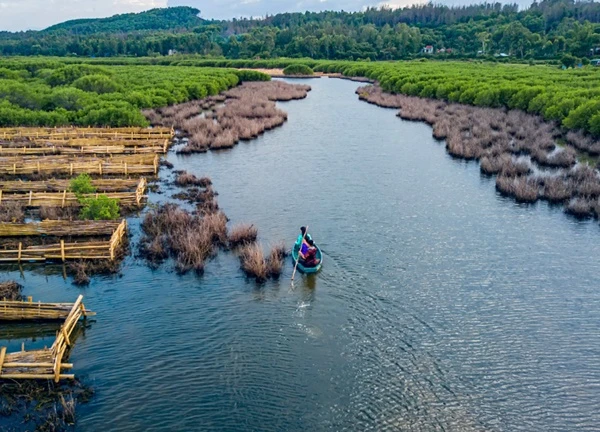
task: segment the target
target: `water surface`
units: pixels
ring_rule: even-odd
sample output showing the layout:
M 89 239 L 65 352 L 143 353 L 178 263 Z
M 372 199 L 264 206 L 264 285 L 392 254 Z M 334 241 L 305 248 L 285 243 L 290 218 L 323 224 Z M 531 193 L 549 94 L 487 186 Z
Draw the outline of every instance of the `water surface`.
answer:
M 3 273 L 3 277 L 22 278 L 27 294 L 48 301 L 72 301 L 82 292 L 87 306 L 99 314 L 80 339 L 72 356 L 75 372 L 97 388 L 94 401 L 79 408 L 78 430 L 150 431 L 169 430 L 271 431 L 340 430 L 475 431 L 600 430 L 600 272 L 600 230 L 596 222 L 579 222 L 546 205 L 524 206 L 495 194 L 493 180 L 481 176 L 477 165 L 451 159 L 426 125 L 399 120 L 392 111 L 357 101 L 354 82 L 324 78 L 310 81 L 313 90 L 306 100 L 279 104 L 290 115 L 286 125 L 229 151 L 186 157 L 169 156 L 177 168 L 212 177 L 220 205 L 232 221 L 255 223 L 265 246 L 282 239 L 292 243 L 300 225 L 307 225 L 326 255 L 323 270 L 316 278 L 301 277 L 290 287 L 291 261 L 280 281 L 257 285 L 243 276 L 235 256 L 224 252 L 208 264 L 204 277 L 176 275 L 167 265 L 153 272 L 132 256 L 125 261 L 121 276 L 97 278 L 85 289 L 76 288 L 59 276 L 36 271 Z M 134 243 L 139 236 L 139 220 L 131 221 Z M 26 345 L 44 344 L 44 334 Z M 172 192 L 163 188 L 166 193 L 151 198 L 160 201 Z M 14 339 L 10 347 L 19 347 L 22 339 Z

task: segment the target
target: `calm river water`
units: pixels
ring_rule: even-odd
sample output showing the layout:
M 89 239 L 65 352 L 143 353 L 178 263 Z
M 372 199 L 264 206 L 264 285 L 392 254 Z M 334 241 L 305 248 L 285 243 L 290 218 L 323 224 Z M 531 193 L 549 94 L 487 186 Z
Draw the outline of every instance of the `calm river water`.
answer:
M 177 168 L 212 177 L 220 205 L 233 222 L 250 222 L 258 226 L 263 245 L 280 240 L 293 241 L 300 225 L 307 225 L 326 255 L 323 270 L 316 278 L 301 277 L 290 288 L 291 262 L 280 281 L 259 285 L 245 278 L 234 255 L 222 253 L 207 265 L 205 276 L 178 276 L 166 266 L 154 272 L 132 257 L 126 260 L 121 277 L 95 278 L 88 288 L 78 289 L 57 275 L 43 275 L 44 271 L 3 273 L 2 278 L 19 278 L 35 299 L 70 301 L 83 292 L 87 306 L 99 313 L 71 355 L 76 372 L 98 391 L 91 403 L 79 407 L 78 431 L 213 431 L 394 431 L 541 431 L 600 430 L 600 228 L 596 222 L 579 222 L 544 204 L 523 207 L 494 193 L 494 180 L 480 176 L 477 164 L 453 160 L 424 124 L 402 121 L 391 111 L 360 102 L 354 93 L 358 83 L 324 78 L 308 82 L 314 88 L 306 100 L 280 104 L 290 115 L 285 126 L 230 151 L 185 157 L 169 156 Z M 131 219 L 134 243 L 139 236 L 139 220 Z M 160 201 L 172 192 L 163 186 L 164 194 L 151 197 Z M 9 346 L 18 348 L 22 339 L 14 338 Z M 39 337 L 29 348 L 49 341 Z

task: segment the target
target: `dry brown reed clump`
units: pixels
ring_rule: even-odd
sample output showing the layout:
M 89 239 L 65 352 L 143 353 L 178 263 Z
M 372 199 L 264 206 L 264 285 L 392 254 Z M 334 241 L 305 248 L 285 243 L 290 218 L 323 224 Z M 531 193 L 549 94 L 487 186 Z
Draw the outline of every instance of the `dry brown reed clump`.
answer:
M 563 202 L 571 197 L 574 191 L 573 182 L 565 176 L 560 175 L 558 176 L 551 176 L 541 179 L 541 184 L 543 187 L 540 197 L 554 203 L 558 203 Z
M 582 219 L 592 217 L 594 214 L 593 206 L 591 201 L 585 198 L 574 198 L 569 201 L 565 209 L 566 213 L 570 214 L 578 218 Z
M 23 208 L 18 202 L 12 201 L 6 201 L 0 204 L 0 222 L 17 223 L 23 223 L 25 218 L 25 213 Z
M 287 255 L 287 250 L 284 243 L 280 241 L 280 243 L 273 246 L 270 251 L 267 259 L 267 263 L 269 274 L 274 278 L 278 278 L 281 274 L 283 269 L 284 259 Z
M 265 281 L 269 275 L 267 263 L 264 257 L 261 245 L 260 244 L 255 243 L 244 246 L 240 251 L 240 256 L 241 268 L 248 276 L 253 277 L 259 282 Z
M 250 224 L 239 224 L 234 226 L 229 230 L 228 237 L 229 248 L 234 248 L 252 243 L 256 241 L 258 234 L 258 229 L 254 225 Z
M 269 277 L 276 278 L 280 276 L 283 268 L 283 261 L 286 254 L 285 246 L 276 245 L 271 249 L 267 258 L 265 259 L 261 245 L 257 243 L 251 243 L 242 247 L 240 251 L 240 257 L 241 267 L 247 276 L 255 278 L 257 282 L 264 282 Z
M 186 171 L 182 171 L 177 173 L 177 177 L 175 180 L 175 184 L 182 187 L 189 186 L 199 186 L 205 188 L 213 184 L 210 178 L 206 177 L 199 178 L 192 174 Z
M 10 300 L 13 301 L 18 301 L 22 299 L 21 291 L 22 293 L 23 286 L 14 281 L 6 281 L 4 282 L 0 282 L 0 299 Z
M 540 198 L 555 202 L 566 202 L 570 199 L 582 198 L 592 203 L 600 194 L 600 177 L 597 170 L 589 167 L 581 168 L 577 163 L 577 150 L 584 151 L 591 155 L 600 155 L 600 143 L 579 132 L 563 132 L 557 125 L 545 122 L 542 118 L 521 111 L 485 108 L 403 95 L 386 93 L 377 85 L 362 86 L 356 91 L 360 99 L 380 106 L 399 108 L 398 116 L 406 120 L 426 122 L 432 126 L 434 138 L 445 139 L 447 151 L 454 157 L 470 160 L 479 160 L 482 173 L 490 175 L 499 175 L 496 184 L 498 190 L 505 195 L 511 196 L 522 202 L 532 202 Z M 566 209 L 572 213 L 586 206 L 578 199 L 570 205 L 576 209 Z M 557 171 L 550 175 L 538 173 L 547 167 Z M 563 138 L 568 145 L 564 147 L 556 143 Z
M 511 177 L 512 176 L 499 175 L 496 179 L 496 187 L 498 191 L 505 195 L 513 197 L 519 202 L 532 203 L 538 199 L 539 193 L 539 182 L 534 178 L 528 178 L 523 176 Z
M 310 86 L 290 84 L 278 80 L 268 82 L 248 82 L 230 90 L 219 96 L 158 109 L 143 111 L 152 124 L 167 126 L 173 126 L 184 136 L 188 137 L 187 144 L 177 151 L 182 154 L 201 153 L 209 150 L 219 150 L 231 148 L 241 140 L 254 139 L 265 131 L 281 125 L 287 120 L 287 114 L 276 107 L 275 101 L 285 101 L 304 98 L 310 90 Z
M 169 257 L 174 258 L 177 272 L 184 273 L 193 270 L 200 274 L 204 271 L 205 261 L 215 253 L 215 247 L 225 245 L 227 240 L 227 233 L 226 228 L 227 218 L 222 212 L 218 212 L 204 215 L 193 214 L 173 204 L 164 204 L 146 214 L 142 224 L 144 235 L 140 244 L 141 255 L 147 259 L 150 264 L 158 265 L 165 259 Z

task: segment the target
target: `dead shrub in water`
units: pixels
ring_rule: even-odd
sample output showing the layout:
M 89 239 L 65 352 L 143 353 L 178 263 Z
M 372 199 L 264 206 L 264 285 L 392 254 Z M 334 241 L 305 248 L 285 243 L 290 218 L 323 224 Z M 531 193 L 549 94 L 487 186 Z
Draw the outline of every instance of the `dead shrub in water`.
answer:
M 266 131 L 282 124 L 287 120 L 287 114 L 276 107 L 274 101 L 298 99 L 305 97 L 311 87 L 300 85 L 294 85 L 282 82 L 273 81 L 257 83 L 248 82 L 230 90 L 224 94 L 226 98 L 224 106 L 215 108 L 213 112 L 205 114 L 205 118 L 191 118 L 182 123 L 182 132 L 190 138 L 187 145 L 177 151 L 184 154 L 204 152 L 210 149 L 215 150 L 230 148 L 236 145 L 240 139 L 246 140 L 254 138 Z
M 178 173 L 177 177 L 175 180 L 175 184 L 182 187 L 189 186 L 199 186 L 205 188 L 213 184 L 212 183 L 211 179 L 207 177 L 198 178 L 193 174 L 186 172 L 188 171 L 183 171 Z
M 144 234 L 139 246 L 140 254 L 153 265 L 158 265 L 166 258 L 170 256 L 175 259 L 177 272 L 184 273 L 192 269 L 199 273 L 203 272 L 206 259 L 215 253 L 215 246 L 224 245 L 227 239 L 226 234 L 227 217 L 221 212 L 204 215 L 192 214 L 174 204 L 165 204 L 149 212 L 145 217 L 142 223 L 142 227 Z
M 173 198 L 189 202 L 190 203 L 203 203 L 212 201 L 217 194 L 213 191 L 212 187 L 209 186 L 203 189 L 193 187 L 195 188 L 190 188 L 185 191 L 180 192 L 172 196 Z
M 255 242 L 257 238 L 258 234 L 258 229 L 254 225 L 250 224 L 239 224 L 232 227 L 229 232 L 228 237 L 228 242 L 230 247 L 233 248 L 241 246 Z
M 502 154 L 494 156 L 492 155 L 483 157 L 480 161 L 480 171 L 485 174 L 491 175 L 494 174 L 498 174 L 502 169 L 512 158 L 509 154 Z
M 0 299 L 4 299 L 14 301 L 18 301 L 22 299 L 21 291 L 22 293 L 23 286 L 14 281 L 7 281 L 5 282 L 0 282 Z
M 567 178 L 563 176 L 555 176 L 551 177 L 547 177 L 542 180 L 543 190 L 542 188 L 541 198 L 545 199 L 551 202 L 562 202 L 570 198 L 573 192 L 573 183 Z
M 263 255 L 262 247 L 256 243 L 245 245 L 241 250 L 240 253 L 241 268 L 248 276 L 256 278 L 257 282 L 262 282 L 266 280 L 269 274 L 269 269 L 266 261 Z
M 576 164 L 576 155 L 575 151 L 569 148 L 565 148 L 551 153 L 549 153 L 541 149 L 536 149 L 531 152 L 531 159 L 543 166 L 553 167 L 568 168 Z
M 565 212 L 574 216 L 578 218 L 583 219 L 588 218 L 593 216 L 592 202 L 585 198 L 575 198 L 570 200 L 565 209 Z
M 277 278 L 281 275 L 286 254 L 285 253 L 285 245 L 282 252 L 281 245 L 276 245 L 271 248 L 267 261 L 268 272 L 271 277 Z
M 502 165 L 500 169 L 500 174 L 507 176 L 516 176 L 525 175 L 530 172 L 530 168 L 528 164 L 524 161 L 515 161 L 511 156 L 511 158 L 503 160 Z
M 505 195 L 513 197 L 519 202 L 532 203 L 538 199 L 539 191 L 539 183 L 537 179 L 523 176 L 515 177 L 511 177 L 503 175 L 499 175 L 496 180 L 496 187 L 498 191 Z
M 98 275 L 109 275 L 118 273 L 120 268 L 120 260 L 117 259 L 113 260 L 108 259 L 96 260 L 84 260 L 82 259 L 69 262 L 66 266 L 67 273 L 73 277 L 73 282 L 75 285 L 84 286 L 90 284 L 91 276 Z M 121 250 L 121 254 L 125 253 Z
M 22 206 L 18 202 L 12 201 L 6 201 L 0 204 L 0 222 L 17 223 L 23 223 L 25 218 L 25 213 Z

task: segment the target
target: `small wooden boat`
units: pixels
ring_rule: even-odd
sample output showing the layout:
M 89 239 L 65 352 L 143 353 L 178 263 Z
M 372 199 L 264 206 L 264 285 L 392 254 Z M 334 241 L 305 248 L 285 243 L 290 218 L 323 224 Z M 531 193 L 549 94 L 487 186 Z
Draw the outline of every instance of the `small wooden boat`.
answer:
M 315 243 L 315 247 L 317 248 L 316 258 L 320 260 L 318 265 L 313 267 L 307 267 L 303 265 L 301 261 L 298 261 L 297 270 L 303 273 L 308 274 L 317 273 L 321 269 L 323 261 L 323 257 L 320 249 Z M 293 248 L 292 247 L 292 252 L 291 256 L 294 264 L 298 258 L 299 246 L 295 244 Z

